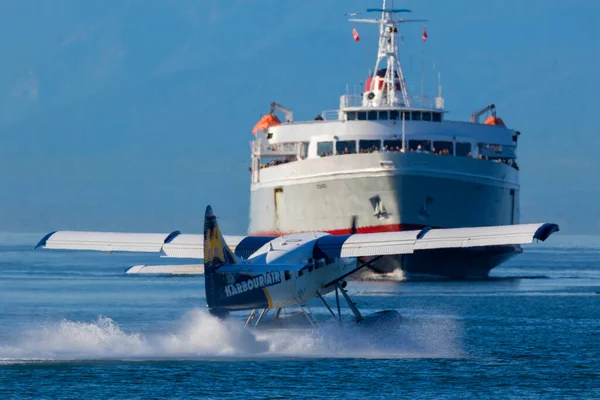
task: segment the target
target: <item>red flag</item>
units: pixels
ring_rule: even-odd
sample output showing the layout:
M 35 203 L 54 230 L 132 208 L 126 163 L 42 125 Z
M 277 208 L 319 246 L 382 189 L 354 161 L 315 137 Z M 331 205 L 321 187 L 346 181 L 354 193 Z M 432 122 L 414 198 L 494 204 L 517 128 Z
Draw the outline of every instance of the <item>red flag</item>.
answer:
M 360 38 L 356 29 L 354 28 L 353 27 L 352 35 L 354 39 L 356 42 L 360 41 Z
M 426 27 L 423 28 L 422 40 L 423 42 L 427 42 L 426 41 L 428 37 L 427 30 L 426 32 Z

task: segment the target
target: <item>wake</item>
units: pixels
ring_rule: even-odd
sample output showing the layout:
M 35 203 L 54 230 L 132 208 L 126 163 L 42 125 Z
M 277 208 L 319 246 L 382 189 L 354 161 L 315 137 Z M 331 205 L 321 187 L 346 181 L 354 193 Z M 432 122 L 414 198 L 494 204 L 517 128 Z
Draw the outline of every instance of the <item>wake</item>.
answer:
M 176 325 L 174 332 L 155 334 L 145 334 L 141 332 L 126 332 L 114 320 L 103 316 L 92 322 L 81 322 L 65 320 L 40 326 L 22 333 L 14 343 L 0 344 L 0 364 L 29 361 L 106 360 L 118 360 L 211 359 L 219 358 L 232 359 L 283 358 L 394 358 L 461 357 L 458 327 L 453 320 L 438 319 L 430 320 L 406 320 L 391 332 L 374 332 L 367 329 L 329 327 L 316 330 L 273 330 L 263 331 L 243 328 L 243 321 L 233 319 L 222 321 L 201 310 L 192 310 Z

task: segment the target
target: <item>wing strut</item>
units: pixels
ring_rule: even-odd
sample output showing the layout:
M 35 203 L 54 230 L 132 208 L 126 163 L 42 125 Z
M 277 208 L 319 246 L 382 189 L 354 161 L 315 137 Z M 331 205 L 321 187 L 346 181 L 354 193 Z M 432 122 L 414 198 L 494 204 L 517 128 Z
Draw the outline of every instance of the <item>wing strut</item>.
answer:
M 351 299 L 344 288 L 341 286 L 339 282 L 336 282 L 336 286 L 340 291 L 344 297 L 348 304 L 356 319 L 356 322 L 359 322 L 364 319 L 360 312 L 356 306 L 356 305 Z
M 362 264 L 356 268 L 347 273 L 324 285 L 325 288 L 337 283 L 352 274 L 363 268 L 371 265 L 378 260 L 384 256 L 377 256 L 368 262 Z

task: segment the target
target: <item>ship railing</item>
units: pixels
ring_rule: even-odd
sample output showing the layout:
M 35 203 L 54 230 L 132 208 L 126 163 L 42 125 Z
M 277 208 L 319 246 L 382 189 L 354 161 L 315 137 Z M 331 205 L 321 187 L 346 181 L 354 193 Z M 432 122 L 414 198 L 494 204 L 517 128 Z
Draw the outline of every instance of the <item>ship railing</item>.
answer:
M 408 108 L 414 108 L 425 109 L 440 110 L 444 108 L 444 99 L 441 97 L 417 96 L 409 96 L 408 99 L 409 100 L 408 105 L 401 99 L 396 105 L 401 108 L 407 107 Z M 364 107 L 363 102 L 363 94 L 347 94 L 340 97 L 340 108 L 342 109 L 350 107 Z M 367 107 L 371 107 L 371 105 L 366 105 Z
M 295 155 L 299 154 L 299 147 L 300 143 L 284 143 L 270 144 L 267 142 L 261 140 L 257 140 L 252 143 L 253 151 L 259 156 L 271 157 Z
M 326 110 L 322 112 L 321 117 L 325 120 L 339 120 L 343 119 L 342 116 L 343 112 L 339 110 Z

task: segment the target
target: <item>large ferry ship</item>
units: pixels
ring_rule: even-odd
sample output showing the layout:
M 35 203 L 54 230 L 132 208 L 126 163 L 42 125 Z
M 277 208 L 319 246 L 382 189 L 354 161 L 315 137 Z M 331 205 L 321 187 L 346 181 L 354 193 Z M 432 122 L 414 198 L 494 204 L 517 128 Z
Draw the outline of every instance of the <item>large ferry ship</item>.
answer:
M 382 9 L 370 9 L 379 19 L 354 19 L 350 21 L 379 24 L 379 43 L 374 72 L 366 81 L 363 94 L 342 94 L 338 111 L 325 111 L 314 120 L 295 122 L 292 111 L 275 103 L 271 103 L 271 112 L 263 117 L 255 127 L 252 145 L 250 221 L 249 233 L 255 235 L 277 235 L 305 231 L 324 231 L 337 235 L 350 233 L 354 215 L 357 233 L 385 232 L 418 229 L 423 227 L 444 228 L 519 224 L 519 169 L 516 161 L 518 132 L 509 128 L 496 116 L 494 104 L 473 113 L 470 121 L 453 121 L 446 117 L 441 90 L 437 97 L 414 96 L 409 94 L 399 55 L 399 31 L 404 23 L 419 21 L 399 18 L 407 9 L 388 9 L 384 0 Z M 391 272 L 400 268 L 406 274 L 430 274 L 453 277 L 486 277 L 491 269 L 520 252 L 520 246 L 496 247 L 439 250 L 404 256 L 391 256 L 380 260 L 372 267 L 378 272 Z M 282 121 L 275 114 L 276 110 L 284 114 Z M 479 120 L 485 114 L 489 115 L 483 123 Z

